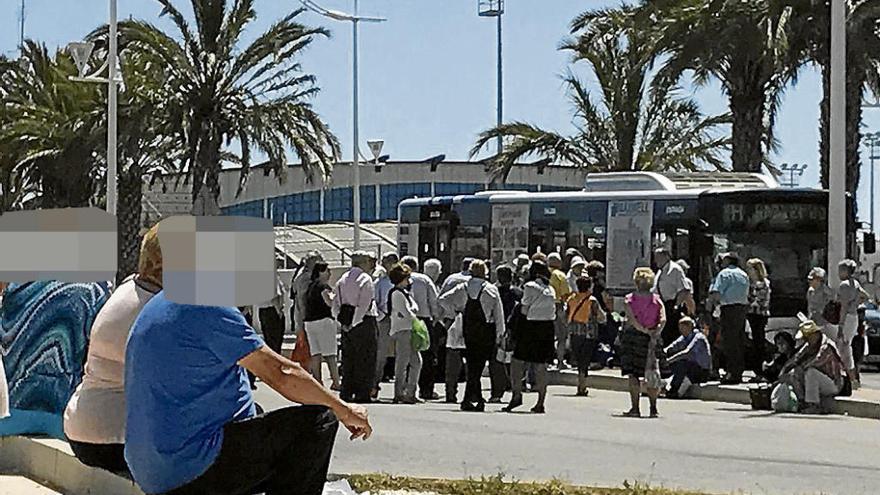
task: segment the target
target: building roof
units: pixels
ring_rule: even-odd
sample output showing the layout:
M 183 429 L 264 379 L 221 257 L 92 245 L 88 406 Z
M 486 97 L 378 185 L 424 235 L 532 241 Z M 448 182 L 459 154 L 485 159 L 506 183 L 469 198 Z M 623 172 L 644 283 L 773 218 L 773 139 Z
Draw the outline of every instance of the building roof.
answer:
M 320 252 L 331 269 L 349 266 L 353 247 L 353 224 L 349 222 L 333 222 L 313 225 L 290 225 L 274 227 L 276 250 L 298 262 L 310 251 L 314 250 Z M 374 252 L 379 256 L 383 253 L 397 250 L 396 234 L 397 222 L 361 223 L 361 249 Z

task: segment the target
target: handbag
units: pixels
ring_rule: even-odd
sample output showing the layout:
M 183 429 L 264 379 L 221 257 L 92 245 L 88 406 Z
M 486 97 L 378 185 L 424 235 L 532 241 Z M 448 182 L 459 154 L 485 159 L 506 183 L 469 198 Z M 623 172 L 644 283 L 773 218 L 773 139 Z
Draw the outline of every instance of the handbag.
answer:
M 341 304 L 336 320 L 344 327 L 350 327 L 353 321 L 355 310 L 355 306 L 348 304 Z
M 749 390 L 751 406 L 753 410 L 772 410 L 771 399 L 772 388 L 770 384 L 761 384 L 756 387 L 751 387 Z
M 303 329 L 296 331 L 296 338 L 295 345 L 290 357 L 291 361 L 299 364 L 306 369 L 310 369 L 311 355 L 310 347 L 306 333 Z

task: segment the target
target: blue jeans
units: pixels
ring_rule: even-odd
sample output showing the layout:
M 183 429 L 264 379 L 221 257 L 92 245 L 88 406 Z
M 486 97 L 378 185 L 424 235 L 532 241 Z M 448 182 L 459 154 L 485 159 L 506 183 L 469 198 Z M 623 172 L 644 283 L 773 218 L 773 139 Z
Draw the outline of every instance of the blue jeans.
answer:
M 682 359 L 671 364 L 670 366 L 673 374 L 670 389 L 672 393 L 677 395 L 685 377 L 693 384 L 705 383 L 709 377 L 709 370 L 703 368 L 695 362 L 686 359 Z

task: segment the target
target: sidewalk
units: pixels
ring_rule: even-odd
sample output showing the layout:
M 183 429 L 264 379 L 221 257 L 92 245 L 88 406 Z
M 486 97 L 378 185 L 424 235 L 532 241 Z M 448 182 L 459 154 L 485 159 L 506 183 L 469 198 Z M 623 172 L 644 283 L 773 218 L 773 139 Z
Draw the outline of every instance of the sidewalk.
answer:
M 0 475 L 0 495 L 57 495 L 58 492 L 45 487 L 23 476 L 13 475 Z
M 854 392 L 852 397 L 842 397 L 835 399 L 833 413 L 865 418 L 880 419 L 880 390 L 863 388 Z M 692 397 L 697 400 L 743 404 L 750 404 L 749 384 L 733 385 L 721 385 L 717 382 L 710 382 L 705 384 L 694 386 L 691 392 Z M 616 369 L 605 369 L 597 371 L 591 371 L 588 378 L 588 387 L 602 390 L 623 391 L 628 390 L 628 381 L 626 377 L 621 376 L 620 371 Z M 551 385 L 562 385 L 576 387 L 578 379 L 577 371 L 572 370 L 556 371 L 550 373 L 549 381 Z

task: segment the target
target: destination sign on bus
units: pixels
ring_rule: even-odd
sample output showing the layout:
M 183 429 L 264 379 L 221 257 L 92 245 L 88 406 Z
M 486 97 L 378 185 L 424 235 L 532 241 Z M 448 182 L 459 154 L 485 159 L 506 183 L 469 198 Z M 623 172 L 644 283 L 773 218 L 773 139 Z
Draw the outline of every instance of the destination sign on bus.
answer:
M 821 225 L 827 222 L 826 208 L 823 204 L 795 203 L 782 204 L 778 203 L 729 203 L 723 205 L 723 225 L 727 228 L 736 228 L 748 230 L 762 229 L 785 230 L 796 228 L 802 225 Z

